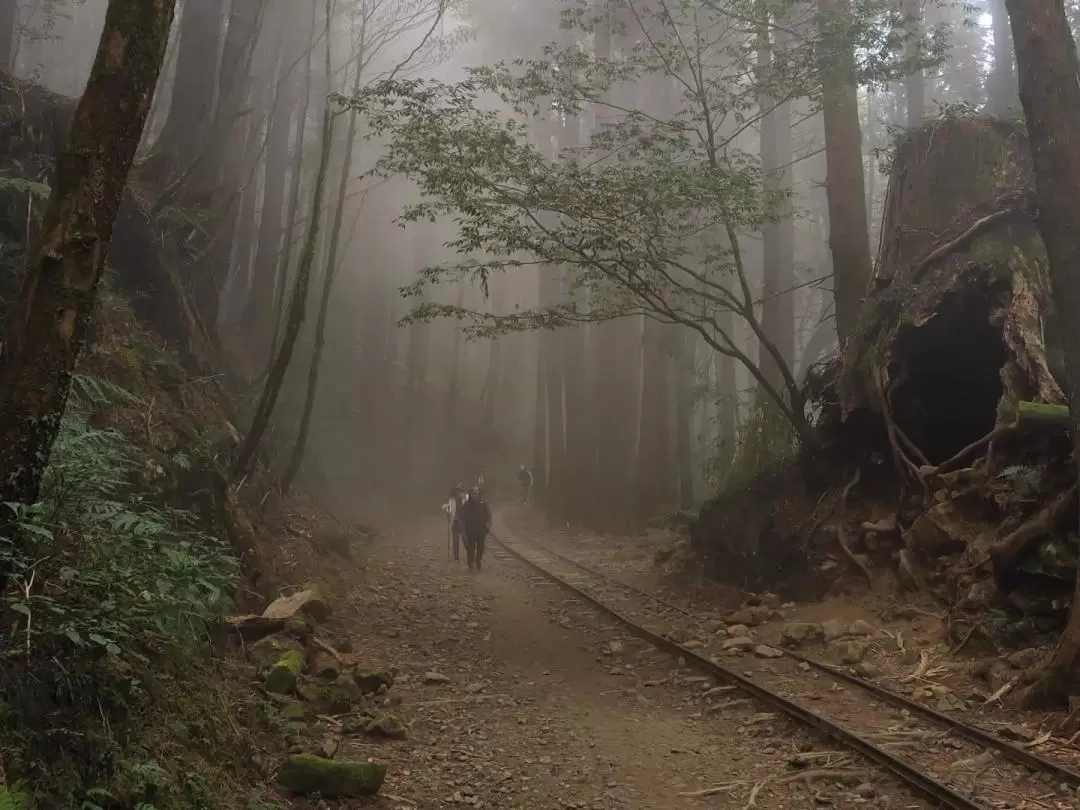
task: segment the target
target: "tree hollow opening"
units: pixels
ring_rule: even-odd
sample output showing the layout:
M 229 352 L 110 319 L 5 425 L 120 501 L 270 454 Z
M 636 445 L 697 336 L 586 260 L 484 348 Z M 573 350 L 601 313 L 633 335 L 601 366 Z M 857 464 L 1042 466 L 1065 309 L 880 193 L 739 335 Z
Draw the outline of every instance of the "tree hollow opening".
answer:
M 934 316 L 921 326 L 905 328 L 897 341 L 889 378 L 899 381 L 890 398 L 896 424 L 926 456 L 932 464 L 939 464 L 995 428 L 998 404 L 1004 392 L 1001 373 L 1008 356 L 1008 350 L 999 330 L 992 322 L 992 314 L 999 305 L 991 291 L 984 288 L 946 296 Z

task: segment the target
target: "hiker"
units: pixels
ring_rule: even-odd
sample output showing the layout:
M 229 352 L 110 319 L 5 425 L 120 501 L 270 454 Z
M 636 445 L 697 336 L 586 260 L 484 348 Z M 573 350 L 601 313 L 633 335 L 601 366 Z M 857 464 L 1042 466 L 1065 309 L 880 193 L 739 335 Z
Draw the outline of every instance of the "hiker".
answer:
M 458 483 L 452 488 L 448 501 L 442 506 L 448 517 L 449 529 L 452 536 L 453 561 L 459 561 L 459 548 L 464 540 L 464 535 L 462 519 L 462 509 L 468 497 L 462 484 Z
M 470 570 L 481 570 L 482 561 L 486 538 L 491 529 L 492 521 L 492 513 L 479 488 L 474 486 L 461 511 L 462 515 L 464 534 L 464 541 L 467 558 L 467 565 Z
M 522 464 L 519 469 L 518 477 L 522 492 L 522 503 L 529 503 L 531 490 L 533 483 L 533 476 L 532 472 L 526 465 Z
M 477 480 L 476 488 L 483 492 L 485 488 L 485 474 L 482 469 L 479 473 Z

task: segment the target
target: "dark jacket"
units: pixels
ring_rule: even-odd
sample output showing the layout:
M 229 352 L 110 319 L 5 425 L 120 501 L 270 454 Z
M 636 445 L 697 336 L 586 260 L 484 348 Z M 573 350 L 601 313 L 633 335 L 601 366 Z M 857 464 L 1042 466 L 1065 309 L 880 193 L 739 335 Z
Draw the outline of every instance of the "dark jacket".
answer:
M 492 521 L 492 514 L 490 508 L 482 496 L 477 497 L 471 495 L 462 509 L 462 519 L 466 535 L 472 538 L 484 537 L 490 532 Z

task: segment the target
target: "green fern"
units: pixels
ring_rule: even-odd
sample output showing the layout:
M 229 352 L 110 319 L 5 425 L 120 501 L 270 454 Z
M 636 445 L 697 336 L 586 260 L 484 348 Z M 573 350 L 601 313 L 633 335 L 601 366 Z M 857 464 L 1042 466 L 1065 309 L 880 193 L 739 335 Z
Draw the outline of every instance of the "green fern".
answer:
M 71 382 L 69 398 L 72 407 L 83 410 L 114 404 L 137 404 L 141 401 L 139 397 L 115 383 L 101 378 L 74 372 L 71 376 Z
M 42 201 L 47 200 L 51 194 L 51 189 L 49 185 L 24 176 L 13 176 L 4 172 L 0 172 L 0 193 L 12 193 L 20 195 L 28 194 Z

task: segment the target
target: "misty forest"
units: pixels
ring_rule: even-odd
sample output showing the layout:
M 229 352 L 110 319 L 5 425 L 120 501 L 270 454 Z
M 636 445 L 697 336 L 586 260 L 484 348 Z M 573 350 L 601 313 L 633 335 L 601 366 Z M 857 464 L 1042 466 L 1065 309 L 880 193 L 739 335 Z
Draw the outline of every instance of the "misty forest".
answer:
M 285 808 L 679 810 L 715 808 L 1080 808 L 1080 22 L 1080 1 L 1054 0 L 0 0 L 0 810 L 281 810 Z

